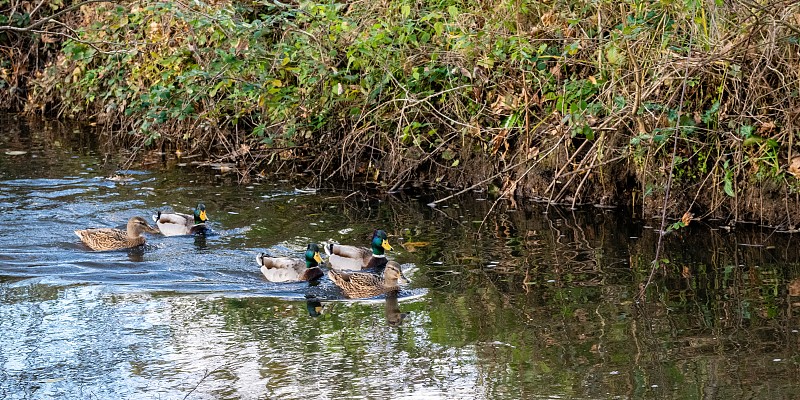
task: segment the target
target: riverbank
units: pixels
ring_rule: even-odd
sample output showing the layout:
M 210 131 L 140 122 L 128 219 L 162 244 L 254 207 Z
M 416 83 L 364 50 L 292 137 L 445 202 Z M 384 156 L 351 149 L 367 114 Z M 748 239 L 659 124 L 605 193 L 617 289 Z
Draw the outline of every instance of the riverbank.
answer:
M 795 144 L 799 79 L 800 5 L 781 2 L 758 6 L 739 1 L 707 4 L 617 2 L 612 4 L 579 1 L 557 6 L 541 2 L 493 1 L 404 2 L 395 0 L 379 3 L 165 3 L 148 1 L 135 3 L 65 2 L 35 10 L 26 18 L 0 20 L 0 43 L 9 55 L 0 65 L 0 106 L 5 109 L 82 120 L 103 126 L 113 140 L 144 153 L 149 150 L 191 155 L 232 166 L 244 181 L 273 173 L 308 172 L 321 182 L 372 182 L 386 192 L 418 187 L 485 190 L 512 203 L 527 198 L 567 204 L 589 203 L 630 208 L 633 215 L 647 218 L 665 211 L 677 228 L 692 218 L 719 218 L 795 229 L 798 222 L 800 158 Z M 41 22 L 52 15 L 63 24 Z

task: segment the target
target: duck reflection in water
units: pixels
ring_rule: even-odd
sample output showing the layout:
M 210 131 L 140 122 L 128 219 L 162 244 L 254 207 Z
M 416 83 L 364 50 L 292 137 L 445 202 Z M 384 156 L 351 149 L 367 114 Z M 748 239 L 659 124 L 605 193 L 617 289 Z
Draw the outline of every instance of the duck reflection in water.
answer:
M 393 327 L 400 326 L 403 322 L 407 315 L 407 313 L 403 313 L 400 309 L 398 303 L 398 291 L 393 291 L 386 294 L 385 305 L 385 314 L 388 325 Z
M 197 250 L 207 250 L 208 248 L 207 241 L 207 237 L 204 231 L 202 234 L 200 234 L 194 235 L 194 245 Z
M 401 325 L 408 314 L 401 311 L 398 302 L 398 291 L 393 291 L 386 294 L 384 306 L 386 320 L 388 325 L 392 327 L 396 327 Z M 307 296 L 306 303 L 306 309 L 310 317 L 318 317 L 325 313 L 324 309 L 327 306 L 321 302 L 319 298 L 312 296 Z
M 306 300 L 306 308 L 310 317 L 318 317 L 322 315 L 324 306 L 318 298 L 313 297 Z

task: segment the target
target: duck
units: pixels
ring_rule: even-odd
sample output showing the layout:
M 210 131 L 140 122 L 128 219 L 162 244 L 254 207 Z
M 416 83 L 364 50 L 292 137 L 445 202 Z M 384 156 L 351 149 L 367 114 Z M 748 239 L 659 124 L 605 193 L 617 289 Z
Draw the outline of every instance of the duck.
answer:
M 100 251 L 119 250 L 137 247 L 145 244 L 144 232 L 153 233 L 159 233 L 159 230 L 150 226 L 144 218 L 140 217 L 133 217 L 128 220 L 126 230 L 110 228 L 92 228 L 81 230 L 75 230 L 74 232 L 84 244 L 93 250 Z
M 259 254 L 256 258 L 257 262 L 261 267 L 261 272 L 269 282 L 285 282 L 312 281 L 320 278 L 325 275 L 319 265 L 322 261 L 320 254 L 320 248 L 318 244 L 314 243 L 310 243 L 307 247 L 303 260 L 285 257 L 270 257 L 264 253 Z
M 382 276 L 373 273 L 358 271 L 340 271 L 333 269 L 328 270 L 328 276 L 331 280 L 335 284 L 342 289 L 346 297 L 353 299 L 358 298 L 367 298 L 377 296 L 385 293 L 389 293 L 399 291 L 398 281 L 402 279 L 404 283 L 408 283 L 408 279 L 403 275 L 400 265 L 394 261 L 389 261 L 385 267 Z
M 377 229 L 373 233 L 371 244 L 371 248 L 353 246 L 330 243 L 325 246 L 325 250 L 328 255 L 328 264 L 332 269 L 358 271 L 363 270 L 378 271 L 386 265 L 388 260 L 385 255 L 385 251 L 391 251 L 392 247 L 388 241 L 388 237 L 385 231 Z
M 398 304 L 398 291 L 387 292 L 385 299 L 385 314 L 388 325 L 393 327 L 400 326 L 408 314 L 401 311 Z
M 195 209 L 193 215 L 178 213 L 166 213 L 159 211 L 157 215 L 153 217 L 155 222 L 161 233 L 165 236 L 191 235 L 205 232 L 206 228 L 206 222 L 208 221 L 205 204 L 199 203 Z

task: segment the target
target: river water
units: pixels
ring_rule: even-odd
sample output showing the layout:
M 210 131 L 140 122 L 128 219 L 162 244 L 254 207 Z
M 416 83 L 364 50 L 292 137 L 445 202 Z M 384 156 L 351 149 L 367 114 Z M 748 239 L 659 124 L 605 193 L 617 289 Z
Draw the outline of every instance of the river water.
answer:
M 720 221 L 700 221 L 665 237 L 664 267 L 650 274 L 658 238 L 655 220 L 634 221 L 621 212 L 591 207 L 573 211 L 530 203 L 513 210 L 480 192 L 470 192 L 432 208 L 425 205 L 450 193 L 419 195 L 363 195 L 344 190 L 311 190 L 296 182 L 272 177 L 253 184 L 236 185 L 236 176 L 157 153 L 126 166 L 128 152 L 103 143 L 87 129 L 5 115 L 0 118 L 0 324 L 0 398 L 9 399 L 428 399 L 506 399 L 539 398 L 600 399 L 767 399 L 800 398 L 800 316 L 800 267 L 797 237 L 758 226 L 727 227 Z M 367 245 L 372 229 L 385 228 L 395 250 L 388 255 L 404 265 L 411 281 L 396 300 L 345 301 L 326 277 L 318 286 L 266 283 L 254 261 L 259 251 L 298 256 L 311 240 Z M 149 237 L 146 247 L 130 251 L 94 252 L 85 248 L 71 231 L 88 227 L 122 227 L 129 217 L 171 209 L 188 213 L 200 200 L 206 204 L 214 233 L 197 237 Z M 649 278 L 645 300 L 636 297 Z M 124 164 L 125 180 L 112 180 Z

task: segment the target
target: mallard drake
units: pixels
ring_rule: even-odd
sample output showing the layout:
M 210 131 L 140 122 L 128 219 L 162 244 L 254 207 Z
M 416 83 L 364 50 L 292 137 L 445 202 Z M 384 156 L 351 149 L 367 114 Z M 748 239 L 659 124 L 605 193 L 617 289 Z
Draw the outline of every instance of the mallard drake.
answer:
M 136 247 L 145 244 L 144 232 L 153 233 L 159 233 L 159 231 L 148 224 L 144 218 L 140 217 L 133 217 L 128 220 L 126 231 L 120 229 L 106 228 L 93 228 L 74 231 L 81 241 L 90 248 L 97 251 L 118 250 Z
M 325 250 L 328 255 L 328 263 L 332 269 L 357 271 L 362 270 L 369 270 L 376 271 L 385 266 L 387 262 L 385 254 L 385 250 L 392 250 L 392 246 L 388 243 L 388 237 L 385 231 L 381 230 L 375 230 L 372 237 L 371 248 L 334 244 L 333 243 L 325 245 Z
M 257 262 L 261 267 L 261 271 L 268 281 L 275 282 L 310 281 L 317 279 L 324 275 L 318 264 L 322 262 L 320 255 L 320 247 L 315 243 L 311 243 L 307 247 L 304 257 L 306 261 L 284 257 L 270 257 L 263 253 L 259 254 L 256 258 Z
M 349 272 L 331 269 L 328 273 L 329 278 L 338 286 L 342 289 L 345 295 L 350 298 L 364 298 L 373 297 L 381 294 L 399 290 L 398 282 L 401 278 L 406 284 L 408 281 L 401 270 L 400 264 L 394 261 L 389 261 L 385 267 L 382 276 L 373 273 L 353 271 Z
M 165 236 L 190 235 L 206 231 L 206 223 L 208 220 L 206 213 L 206 206 L 200 202 L 195 209 L 193 215 L 178 213 L 164 213 L 159 211 L 157 216 L 154 216 L 154 220 L 161 233 Z

